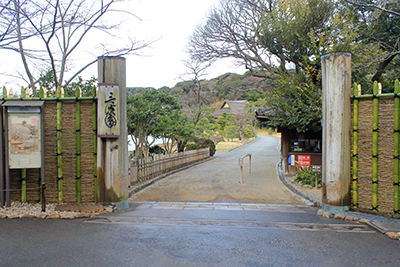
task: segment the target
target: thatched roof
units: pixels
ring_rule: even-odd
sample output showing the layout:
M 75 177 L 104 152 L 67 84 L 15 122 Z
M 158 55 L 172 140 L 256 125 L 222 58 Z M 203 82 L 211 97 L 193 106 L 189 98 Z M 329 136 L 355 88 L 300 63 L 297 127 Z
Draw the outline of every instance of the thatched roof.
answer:
M 244 108 L 244 107 L 248 102 L 247 100 L 243 100 L 231 101 L 226 100 L 221 107 L 221 108 L 214 113 L 215 116 L 218 117 L 225 113 L 228 115 L 235 115 L 233 116 L 241 115 L 247 113 L 247 112 Z

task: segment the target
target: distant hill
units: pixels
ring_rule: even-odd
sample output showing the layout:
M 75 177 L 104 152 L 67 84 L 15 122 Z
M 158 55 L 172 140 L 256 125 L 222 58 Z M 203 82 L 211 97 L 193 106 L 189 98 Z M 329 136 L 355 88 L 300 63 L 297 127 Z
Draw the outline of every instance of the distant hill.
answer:
M 262 94 L 268 91 L 267 85 L 264 79 L 251 76 L 250 72 L 247 72 L 242 75 L 231 73 L 227 73 L 210 80 L 201 80 L 200 83 L 201 89 L 200 96 L 205 104 L 209 106 L 220 107 L 224 100 L 241 100 L 245 99 L 253 102 L 264 95 Z M 189 104 L 195 100 L 198 96 L 193 89 L 193 81 L 184 81 L 176 84 L 174 87 L 170 88 L 165 86 L 157 90 L 168 91 L 173 95 L 177 95 L 179 97 L 181 104 Z M 136 94 L 147 88 L 142 87 L 131 87 L 126 89 L 128 94 Z

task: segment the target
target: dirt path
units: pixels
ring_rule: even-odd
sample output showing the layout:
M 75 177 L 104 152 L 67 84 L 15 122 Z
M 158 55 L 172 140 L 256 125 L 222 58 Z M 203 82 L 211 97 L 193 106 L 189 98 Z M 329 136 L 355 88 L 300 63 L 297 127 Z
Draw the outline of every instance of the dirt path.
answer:
M 132 196 L 130 201 L 160 201 L 183 202 L 207 202 L 230 203 L 258 203 L 281 204 L 305 204 L 304 200 L 300 197 L 295 195 L 282 184 L 278 178 L 276 168 L 276 164 L 280 158 L 280 153 L 278 149 L 280 139 L 275 137 L 259 135 L 256 140 L 246 145 L 229 152 L 218 152 L 215 159 L 172 175 L 164 179 L 157 182 L 153 185 Z M 248 159 L 244 159 L 244 184 L 239 183 L 240 177 L 240 173 L 238 163 L 238 158 L 248 153 L 252 153 L 252 172 L 248 174 Z

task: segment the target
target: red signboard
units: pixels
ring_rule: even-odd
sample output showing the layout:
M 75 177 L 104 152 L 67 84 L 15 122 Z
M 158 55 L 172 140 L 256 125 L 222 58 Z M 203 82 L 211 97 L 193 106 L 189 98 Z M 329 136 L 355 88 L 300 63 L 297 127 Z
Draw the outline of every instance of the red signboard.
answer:
M 311 163 L 311 159 L 310 155 L 298 155 L 297 158 L 298 166 L 304 168 L 302 169 L 306 169 L 310 167 Z

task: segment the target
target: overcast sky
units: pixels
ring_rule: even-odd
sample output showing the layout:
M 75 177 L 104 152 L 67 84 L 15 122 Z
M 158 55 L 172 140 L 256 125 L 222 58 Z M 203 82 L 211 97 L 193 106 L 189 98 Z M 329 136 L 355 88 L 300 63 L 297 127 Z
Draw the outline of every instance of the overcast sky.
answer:
M 114 8 L 118 10 L 126 10 L 138 17 L 126 16 L 120 12 L 109 12 L 107 19 L 123 20 L 127 18 L 116 35 L 134 40 L 141 40 L 156 41 L 148 48 L 141 50 L 142 56 L 133 55 L 125 56 L 127 64 L 127 87 L 153 87 L 158 89 L 163 86 L 172 87 L 181 80 L 186 71 L 182 61 L 188 57 L 184 50 L 190 36 L 196 25 L 204 23 L 206 14 L 213 6 L 218 5 L 220 0 L 126 0 L 121 4 L 117 3 Z M 123 40 L 103 35 L 96 35 L 96 31 L 91 31 L 90 35 L 86 36 L 83 43 L 75 50 L 69 62 L 69 73 L 66 73 L 66 79 L 70 77 L 75 71 L 102 54 L 98 49 L 104 45 L 110 50 L 118 46 L 124 46 Z M 0 84 L 16 89 L 28 84 L 18 78 L 20 73 L 24 73 L 19 55 L 6 50 L 0 50 L 0 57 L 4 60 L 0 60 Z M 243 74 L 245 71 L 244 67 L 237 68 L 233 60 L 218 61 L 216 66 L 208 69 L 208 75 L 203 78 L 213 78 L 228 72 Z M 80 75 L 85 79 L 92 77 L 97 77 L 97 64 L 95 64 Z M 42 70 L 38 69 L 31 68 L 37 76 Z M 1 74 L 4 72 L 11 73 L 14 77 Z M 30 41 L 30 43 L 25 43 L 25 47 L 35 42 Z
M 144 57 L 132 56 L 127 56 L 127 86 L 134 87 L 152 87 L 159 88 L 163 86 L 167 86 L 171 87 L 182 80 L 179 77 L 187 71 L 181 61 L 189 56 L 183 51 L 188 39 L 196 25 L 204 22 L 207 11 L 213 6 L 218 4 L 220 0 L 134 0 L 130 3 L 133 9 L 132 12 L 142 19 L 142 21 L 137 20 L 132 26 L 132 31 L 137 39 L 148 39 L 153 40 L 161 37 L 162 38 L 153 44 L 151 49 L 142 50 L 148 56 Z M 244 67 L 236 68 L 234 62 L 230 60 L 225 60 L 217 64 L 217 66 L 209 69 L 207 78 L 213 78 L 218 76 L 227 72 L 233 72 L 241 74 L 245 72 Z

